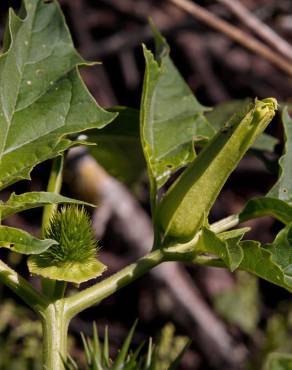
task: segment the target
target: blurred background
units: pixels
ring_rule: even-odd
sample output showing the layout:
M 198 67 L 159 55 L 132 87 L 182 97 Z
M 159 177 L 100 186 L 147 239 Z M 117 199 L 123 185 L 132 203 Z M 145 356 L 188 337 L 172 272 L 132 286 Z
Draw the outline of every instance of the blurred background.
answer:
M 170 347 L 174 353 L 184 336 L 191 338 L 192 343 L 183 358 L 180 368 L 184 370 L 243 369 L 258 370 L 264 368 L 268 354 L 275 351 L 292 352 L 292 310 L 289 293 L 264 281 L 259 280 L 243 272 L 232 274 L 225 270 L 170 264 L 158 268 L 97 306 L 89 309 L 71 323 L 71 354 L 82 363 L 83 357 L 79 331 L 91 335 L 92 321 L 96 321 L 101 334 L 105 326 L 109 326 L 111 349 L 113 355 L 137 317 L 139 321 L 134 340 L 134 346 L 151 336 L 156 338 L 165 326 L 169 337 L 175 332 Z M 172 59 L 201 103 L 210 107 L 230 101 L 253 97 L 263 98 L 273 96 L 284 104 L 291 104 L 292 89 L 291 70 L 267 59 L 249 49 L 195 16 L 187 13 L 171 1 L 139 0 L 59 0 L 77 48 L 86 60 L 103 62 L 81 71 L 86 84 L 98 103 L 104 107 L 124 105 L 139 109 L 144 70 L 142 43 L 153 49 L 153 43 L 148 21 L 149 16 L 169 42 Z M 111 274 L 143 254 L 151 245 L 152 233 L 149 216 L 148 189 L 143 160 L 136 157 L 134 144 L 126 155 L 122 152 L 120 159 L 124 175 L 111 162 L 105 149 L 96 162 L 96 184 L 91 185 L 81 178 L 83 164 L 78 161 L 78 153 L 72 151 L 67 163 L 63 194 L 97 202 L 99 206 L 93 217 L 93 226 L 101 246 L 100 258 L 109 268 L 107 273 Z M 33 315 L 7 289 L 0 286 L 0 369 L 39 369 L 39 345 L 41 330 Z M 240 0 L 246 12 L 231 5 L 238 1 L 199 0 L 194 3 L 243 32 L 247 40 L 256 37 L 263 44 L 268 44 L 247 24 L 251 14 L 268 26 L 268 35 L 273 29 L 286 43 L 286 54 L 271 46 L 272 54 L 278 55 L 285 65 L 291 65 L 292 33 L 292 0 Z M 245 158 L 227 183 L 212 211 L 211 219 L 216 220 L 229 214 L 239 212 L 246 200 L 251 197 L 265 194 L 275 181 L 277 168 L 271 164 L 268 170 L 261 160 L 252 155 Z M 9 190 L 18 192 L 45 189 L 51 163 L 47 162 L 33 171 L 31 182 L 20 182 Z M 248 236 L 264 242 L 271 242 L 279 226 L 271 218 L 265 217 L 249 223 L 253 230 Z M 7 224 L 23 228 L 38 236 L 41 213 L 38 209 L 9 218 Z M 282 149 L 282 130 L 278 116 L 269 128 L 269 133 L 278 139 L 275 152 L 265 154 L 271 163 L 275 162 Z M 0 3 L 0 39 L 2 39 L 8 7 L 19 8 L 20 1 L 6 0 Z M 18 256 L 0 251 L 2 257 L 28 276 L 25 264 Z M 7 199 L 9 192 L 1 192 L 0 199 Z M 125 147 L 115 148 L 116 153 Z M 239 14 L 246 16 L 241 20 Z M 95 283 L 90 282 L 82 287 Z M 166 363 L 169 356 L 166 352 Z

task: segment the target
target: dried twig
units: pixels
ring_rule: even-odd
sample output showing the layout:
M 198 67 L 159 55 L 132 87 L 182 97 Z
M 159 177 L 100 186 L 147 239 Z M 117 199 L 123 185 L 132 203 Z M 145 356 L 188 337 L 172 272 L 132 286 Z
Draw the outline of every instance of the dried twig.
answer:
M 268 43 L 279 52 L 286 57 L 292 61 L 292 49 L 291 45 L 267 25 L 249 11 L 240 1 L 236 0 L 216 0 L 225 5 L 229 9 L 247 26 L 259 36 Z
M 170 2 L 184 10 L 193 16 L 199 19 L 207 24 L 213 28 L 225 34 L 242 45 L 265 58 L 267 60 L 272 63 L 290 76 L 292 76 L 292 64 L 264 44 L 245 32 L 239 29 L 225 21 L 219 18 L 202 7 L 188 0 L 169 0 Z

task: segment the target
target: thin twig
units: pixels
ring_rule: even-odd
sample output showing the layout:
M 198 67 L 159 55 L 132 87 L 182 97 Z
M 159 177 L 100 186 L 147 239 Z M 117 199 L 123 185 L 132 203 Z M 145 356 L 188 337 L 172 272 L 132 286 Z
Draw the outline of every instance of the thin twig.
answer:
M 184 10 L 193 16 L 199 19 L 213 28 L 225 34 L 242 45 L 256 53 L 260 55 L 273 64 L 292 77 L 292 64 L 285 59 L 274 51 L 247 33 L 231 25 L 227 22 L 219 18 L 215 15 L 211 13 L 207 10 L 200 6 L 187 0 L 168 0 L 175 5 Z
M 236 0 L 216 0 L 225 5 L 229 9 L 248 27 L 256 34 L 269 44 L 284 56 L 291 60 L 292 60 L 292 49 L 291 45 L 267 25 L 249 11 L 240 1 Z

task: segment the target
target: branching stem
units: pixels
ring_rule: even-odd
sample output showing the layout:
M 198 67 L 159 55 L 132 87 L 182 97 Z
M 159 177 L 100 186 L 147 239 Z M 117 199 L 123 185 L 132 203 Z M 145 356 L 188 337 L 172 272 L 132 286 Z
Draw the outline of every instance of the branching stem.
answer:
M 148 254 L 137 261 L 102 281 L 66 299 L 66 303 L 68 308 L 68 315 L 71 318 L 87 308 L 95 304 L 100 302 L 123 287 L 129 284 L 143 275 L 161 263 L 167 261 L 186 261 L 194 259 L 194 246 L 199 237 L 200 233 L 198 233 L 190 242 L 183 244 L 178 244 L 170 248 L 162 249 L 157 249 Z M 236 226 L 239 222 L 238 215 L 232 215 L 211 225 L 211 230 L 217 233 L 222 232 Z

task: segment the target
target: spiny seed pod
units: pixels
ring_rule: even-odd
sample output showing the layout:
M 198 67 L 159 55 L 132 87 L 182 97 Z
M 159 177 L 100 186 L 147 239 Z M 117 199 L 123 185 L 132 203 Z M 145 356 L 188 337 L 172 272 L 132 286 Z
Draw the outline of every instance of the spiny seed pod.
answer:
M 272 98 L 268 98 L 261 101 L 257 100 L 253 103 L 248 103 L 241 112 L 234 115 L 230 120 L 215 136 L 170 188 L 166 193 L 162 200 L 157 212 L 157 219 L 160 225 L 165 238 L 178 240 L 183 242 L 191 239 L 199 230 L 207 217 L 211 208 L 229 175 L 235 168 L 247 150 L 257 137 L 261 134 L 273 117 L 277 108 L 277 101 Z
M 43 253 L 38 255 L 32 256 L 28 259 L 28 264 L 30 272 L 52 279 L 72 282 L 76 283 L 80 283 L 100 275 L 106 268 L 102 263 L 97 260 L 97 242 L 94 237 L 89 216 L 83 207 L 79 208 L 75 206 L 63 207 L 60 211 L 55 212 L 46 231 L 46 237 L 57 241 L 58 245 L 54 245 Z

